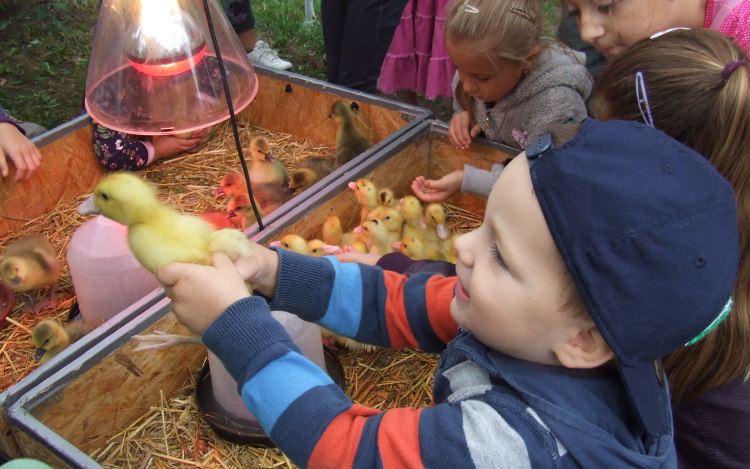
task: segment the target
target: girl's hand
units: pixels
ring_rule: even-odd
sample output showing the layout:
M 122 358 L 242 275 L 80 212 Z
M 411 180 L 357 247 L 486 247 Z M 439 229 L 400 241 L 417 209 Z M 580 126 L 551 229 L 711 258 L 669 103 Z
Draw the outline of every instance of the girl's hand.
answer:
M 23 182 L 28 180 L 41 168 L 41 156 L 36 146 L 17 129 L 15 125 L 6 122 L 0 123 L 0 174 L 4 177 L 8 177 L 9 171 L 6 157 L 10 159 L 16 167 L 17 171 L 14 180 L 17 182 Z
M 381 256 L 377 254 L 361 253 L 357 252 L 346 252 L 342 250 L 336 253 L 335 255 L 339 262 L 346 263 L 359 263 L 368 265 L 373 266 L 377 263 Z
M 167 295 L 172 301 L 172 311 L 177 317 L 178 321 L 195 334 L 201 335 L 209 325 L 215 321 L 227 308 L 237 301 L 250 296 L 241 275 L 226 254 L 220 252 L 214 254 L 211 259 L 212 265 L 208 266 L 175 262 L 167 265 L 156 272 L 156 277 L 164 287 Z
M 413 182 L 411 187 L 416 197 L 424 202 L 431 203 L 437 203 L 445 201 L 459 191 L 463 182 L 464 174 L 463 170 L 458 170 L 450 173 L 438 180 L 427 180 L 422 176 L 418 176 Z
M 482 131 L 478 124 L 474 122 L 473 118 L 468 111 L 464 111 L 457 114 L 450 120 L 448 135 L 451 142 L 457 149 L 467 149 L 470 147 L 472 139 L 478 135 Z
M 183 139 L 169 135 L 161 136 L 153 141 L 154 151 L 154 161 L 174 156 L 182 152 L 190 150 L 194 148 L 199 144 L 200 138 Z
M 199 139 L 199 140 L 205 137 L 209 136 L 210 133 L 212 129 L 212 127 L 210 126 L 208 127 L 193 131 L 192 138 L 195 139 Z

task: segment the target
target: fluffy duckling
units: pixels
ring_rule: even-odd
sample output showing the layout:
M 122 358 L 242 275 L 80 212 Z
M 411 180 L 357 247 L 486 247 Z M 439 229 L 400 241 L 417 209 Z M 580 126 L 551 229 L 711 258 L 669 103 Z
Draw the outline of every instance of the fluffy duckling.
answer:
M 242 229 L 245 230 L 257 223 L 257 219 L 251 204 L 249 196 L 247 194 L 243 194 L 232 199 L 227 208 L 226 218 L 232 219 L 236 218 L 240 218 L 240 224 Z M 264 217 L 265 215 L 261 207 L 257 207 L 261 217 Z
M 245 179 L 242 174 L 235 172 L 230 172 L 223 176 L 220 186 L 212 191 L 217 199 L 224 196 L 227 196 L 231 199 L 241 194 L 247 194 L 247 187 Z
M 400 212 L 404 218 L 403 235 L 405 237 L 413 237 L 419 239 L 424 242 L 426 239 L 426 229 L 422 225 L 421 220 L 423 213 L 421 202 L 414 196 L 405 196 L 401 201 L 401 208 Z
M 258 185 L 253 185 L 253 196 L 255 200 L 263 214 L 265 216 L 269 214 L 291 199 L 293 196 L 288 187 L 275 184 L 260 184 Z
M 427 241 L 435 243 L 439 243 L 448 238 L 448 232 L 445 225 L 446 217 L 445 210 L 441 204 L 434 203 L 427 206 L 424 215 L 425 222 L 427 226 L 426 237 Z
M 441 244 L 441 251 L 445 253 L 448 261 L 453 263 L 457 263 L 458 257 L 458 253 L 455 248 L 455 241 L 462 233 L 455 233 L 448 239 L 444 240 Z
M 278 160 L 273 157 L 271 153 L 270 143 L 267 138 L 258 136 L 253 139 L 250 144 L 250 159 L 248 168 L 250 176 L 250 181 L 253 186 L 261 184 L 265 184 L 288 185 L 289 175 L 285 166 Z
M 0 260 L 0 278 L 14 291 L 25 293 L 29 300 L 23 312 L 33 311 L 37 313 L 46 308 L 54 308 L 57 303 L 53 286 L 60 276 L 61 270 L 61 264 L 48 240 L 42 236 L 34 235 L 22 239 L 8 246 Z M 38 303 L 28 292 L 32 290 L 42 289 L 49 286 L 50 294 L 48 299 Z
M 214 229 L 218 230 L 228 228 L 242 228 L 242 221 L 237 218 L 229 218 L 223 211 L 213 210 L 205 210 L 196 214 L 211 225 Z
M 396 242 L 392 245 L 394 249 L 398 249 L 402 253 L 410 258 L 414 260 L 420 260 L 424 259 L 424 246 L 422 242 L 418 239 L 413 237 L 405 237 L 400 241 Z
M 93 214 L 98 213 L 128 227 L 128 244 L 136 259 L 151 273 L 174 261 L 206 265 L 210 265 L 211 254 L 221 251 L 225 253 L 233 260 L 253 253 L 253 245 L 241 231 L 233 229 L 216 230 L 199 217 L 179 213 L 173 209 L 160 203 L 154 188 L 132 173 L 116 172 L 104 177 L 97 185 L 92 196 L 79 207 L 79 212 L 83 214 Z
M 341 239 L 343 232 L 340 220 L 337 216 L 331 215 L 324 221 L 322 233 L 323 241 L 327 244 L 341 246 Z
M 392 245 L 388 243 L 388 231 L 384 223 L 376 218 L 368 218 L 362 223 L 361 228 L 365 243 L 367 244 L 368 252 L 372 254 L 379 254 L 381 255 L 393 252 Z
M 382 221 L 388 231 L 388 241 L 389 245 L 399 241 L 402 237 L 403 218 L 399 211 L 387 206 L 378 206 L 368 214 L 368 218 L 376 218 Z
M 43 364 L 66 348 L 72 343 L 77 341 L 97 327 L 100 324 L 86 324 L 78 322 L 69 323 L 64 327 L 58 322 L 52 319 L 48 319 L 40 322 L 35 326 L 32 332 L 32 341 L 36 348 L 35 359 Z
M 300 193 L 313 185 L 321 179 L 332 173 L 335 169 L 335 165 L 329 159 L 322 157 L 312 157 L 303 159 L 299 162 L 296 169 L 291 173 L 290 186 Z
M 358 201 L 362 205 L 361 212 L 360 222 L 364 221 L 373 209 L 378 206 L 377 190 L 374 184 L 370 181 L 361 177 L 355 182 L 349 182 L 348 187 L 353 190 Z
M 322 257 L 326 255 L 330 255 L 334 254 L 339 251 L 340 247 L 339 246 L 329 245 L 323 241 L 319 239 L 314 239 L 307 242 L 310 255 L 317 257 Z
M 269 243 L 269 246 L 280 247 L 283 249 L 291 251 L 300 254 L 310 255 L 309 249 L 307 241 L 303 238 L 297 235 L 289 234 L 281 238 L 281 240 Z
M 322 337 L 327 342 L 329 346 L 336 344 L 342 345 L 355 352 L 363 351 L 369 353 L 376 351 L 378 347 L 373 345 L 360 343 L 352 339 L 340 336 L 333 333 L 322 327 L 320 327 Z
M 336 163 L 339 168 L 372 146 L 373 144 L 359 129 L 354 122 L 354 115 L 350 107 L 343 101 L 337 101 L 332 105 L 331 112 L 331 116 L 339 125 L 336 137 Z
M 367 253 L 369 252 L 367 244 L 363 241 L 354 241 L 350 246 L 356 251 L 360 253 Z

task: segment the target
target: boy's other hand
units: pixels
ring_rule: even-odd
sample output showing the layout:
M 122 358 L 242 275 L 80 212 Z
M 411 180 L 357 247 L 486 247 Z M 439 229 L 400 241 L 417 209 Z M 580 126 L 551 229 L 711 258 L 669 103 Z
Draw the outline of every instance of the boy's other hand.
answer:
M 241 257 L 236 260 L 234 264 L 241 277 L 251 285 L 255 291 L 270 299 L 274 298 L 278 281 L 279 265 L 279 257 L 278 253 L 260 245 L 253 243 L 254 253 L 252 256 Z
M 8 162 L 7 164 L 6 157 L 10 159 L 16 167 L 17 171 L 14 180 L 17 182 L 24 182 L 28 180 L 40 169 L 42 158 L 36 146 L 17 129 L 15 125 L 6 122 L 0 123 L 0 173 L 3 177 L 7 177 L 9 173 Z
M 161 136 L 153 141 L 154 151 L 154 161 L 174 156 L 182 152 L 190 150 L 196 147 L 200 142 L 200 138 L 183 139 L 169 135 Z
M 200 335 L 230 306 L 237 301 L 250 296 L 242 277 L 226 254 L 220 252 L 212 255 L 211 261 L 212 265 L 208 266 L 175 262 L 167 265 L 157 271 L 156 276 L 160 283 L 164 286 L 166 294 L 172 301 L 171 307 L 179 322 L 194 333 Z
M 451 120 L 449 124 L 448 136 L 452 144 L 459 149 L 467 149 L 470 147 L 472 139 L 481 133 L 481 129 L 468 111 L 464 111 L 455 115 Z
M 427 180 L 422 176 L 418 176 L 413 182 L 411 187 L 416 197 L 424 202 L 431 203 L 437 203 L 445 201 L 459 191 L 463 182 L 464 173 L 461 169 L 450 173 L 438 180 Z

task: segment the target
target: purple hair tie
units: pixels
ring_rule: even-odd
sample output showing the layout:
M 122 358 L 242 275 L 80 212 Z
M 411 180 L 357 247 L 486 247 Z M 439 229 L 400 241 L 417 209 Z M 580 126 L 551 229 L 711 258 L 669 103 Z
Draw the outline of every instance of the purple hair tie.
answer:
M 734 61 L 727 64 L 724 69 L 722 73 L 722 78 L 726 81 L 728 80 L 731 75 L 737 67 L 748 62 L 747 60 L 742 60 L 738 61 Z

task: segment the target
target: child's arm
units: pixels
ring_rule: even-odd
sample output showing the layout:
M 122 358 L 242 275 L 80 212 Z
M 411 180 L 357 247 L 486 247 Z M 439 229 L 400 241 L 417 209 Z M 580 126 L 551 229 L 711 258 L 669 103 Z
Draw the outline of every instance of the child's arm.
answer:
M 419 175 L 412 184 L 412 190 L 419 199 L 428 203 L 443 202 L 458 192 L 475 194 L 487 198 L 504 167 L 496 162 L 493 166 L 491 171 L 482 170 L 466 164 L 463 170 L 454 171 L 438 180 L 428 180 Z
M 196 136 L 190 139 L 183 139 L 171 136 L 161 136 L 152 142 L 132 140 L 129 134 L 109 129 L 97 123 L 94 123 L 94 151 L 101 164 L 107 168 L 117 170 L 132 170 L 142 168 L 160 159 L 166 158 L 194 148 L 199 144 L 200 138 L 207 135 L 210 128 L 200 130 L 195 132 Z
M 36 146 L 26 137 L 23 129 L 19 126 L 9 117 L 0 112 L 0 174 L 4 177 L 8 176 L 9 172 L 6 157 L 13 162 L 17 170 L 15 178 L 15 182 L 23 182 L 29 180 L 41 166 L 41 156 Z

